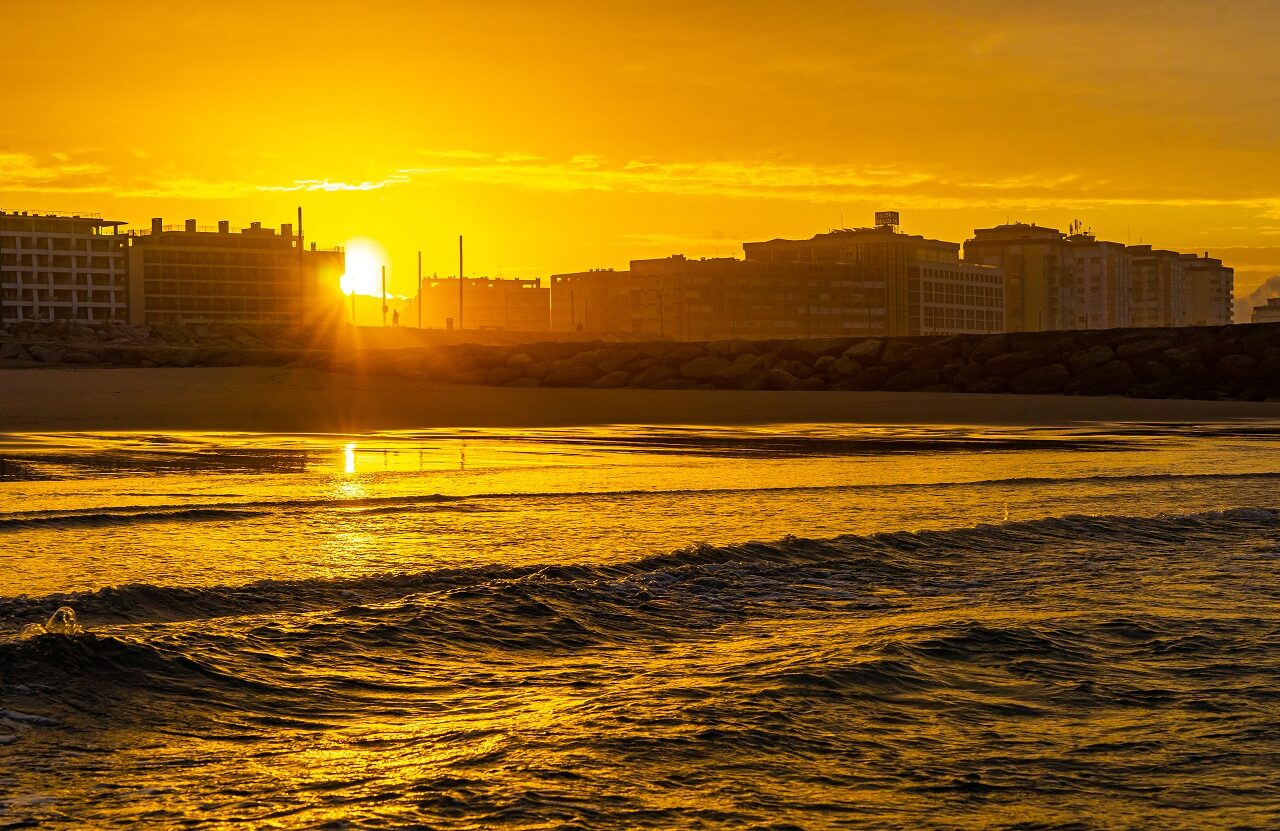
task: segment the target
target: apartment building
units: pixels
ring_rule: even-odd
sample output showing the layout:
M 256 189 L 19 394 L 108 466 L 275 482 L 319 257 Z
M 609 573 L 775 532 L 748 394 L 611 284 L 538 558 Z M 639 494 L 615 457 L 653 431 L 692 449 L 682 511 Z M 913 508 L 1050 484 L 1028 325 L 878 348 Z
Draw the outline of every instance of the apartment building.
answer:
M 46 213 L 0 212 L 0 322 L 41 321 L 73 321 L 87 324 L 125 320 L 127 307 L 127 283 L 126 236 L 117 232 L 123 222 L 103 219 L 94 215 L 73 215 Z
M 990 331 L 986 327 L 995 319 L 985 313 L 978 315 L 981 304 L 977 294 L 966 295 L 965 291 L 988 290 L 992 285 L 993 271 L 959 261 L 960 244 L 901 233 L 896 229 L 896 214 L 893 224 L 880 224 L 873 228 L 838 229 L 803 240 L 776 239 L 768 241 L 743 243 L 746 260 L 779 263 L 836 263 L 856 268 L 864 279 L 874 279 L 884 282 L 886 334 L 890 336 L 920 334 L 927 328 L 950 329 L 957 325 L 974 325 L 973 331 Z M 939 307 L 926 313 L 923 280 L 936 284 L 956 280 L 962 286 L 959 295 L 948 290 L 935 291 L 932 284 L 927 296 L 937 298 L 930 302 L 945 305 L 944 297 L 961 298 L 959 317 Z M 965 306 L 971 299 L 978 305 Z
M 1075 328 L 1079 317 L 1076 307 L 1077 294 L 1074 279 L 1074 256 L 1065 234 L 1055 229 L 1020 222 L 975 230 L 974 237 L 964 242 L 964 261 L 997 267 L 1004 271 L 1005 327 L 1008 332 L 1043 331 Z
M 1132 325 L 1138 327 L 1166 327 L 1187 325 L 1185 273 L 1186 262 L 1179 252 L 1155 248 L 1145 245 L 1128 246 L 1126 250 L 1131 262 L 1132 282 Z
M 1073 324 L 1068 328 L 1080 330 L 1120 328 L 1132 326 L 1132 284 L 1131 261 L 1123 244 L 1099 240 L 1091 233 L 1077 233 L 1067 237 L 1069 264 L 1072 271 L 1072 284 L 1075 295 Z
M 304 323 L 341 316 L 342 300 L 338 285 L 346 264 L 342 249 L 303 249 L 303 240 L 288 223 L 277 231 L 256 221 L 234 233 L 226 220 L 213 227 L 199 227 L 193 219 L 180 226 L 166 226 L 160 218 L 153 219 L 149 230 L 132 233 L 128 254 L 129 288 L 129 319 L 133 324 L 186 323 L 247 325 Z
M 1194 254 L 1181 254 L 1183 270 L 1185 325 L 1223 325 L 1232 323 L 1234 316 L 1233 290 L 1234 286 L 1234 269 L 1222 265 L 1221 259 L 1211 258 L 1207 251 L 1202 257 Z

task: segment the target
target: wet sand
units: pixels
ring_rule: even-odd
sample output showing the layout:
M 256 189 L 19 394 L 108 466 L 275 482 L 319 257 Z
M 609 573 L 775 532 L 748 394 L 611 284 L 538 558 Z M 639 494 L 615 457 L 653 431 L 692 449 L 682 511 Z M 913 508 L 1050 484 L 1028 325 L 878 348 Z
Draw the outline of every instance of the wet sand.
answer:
M 1196 422 L 1247 419 L 1280 420 L 1280 403 L 1219 402 L 1091 397 L 864 392 L 779 392 L 504 388 L 446 385 L 385 376 L 363 377 L 280 367 L 238 367 L 234 368 L 62 369 L 0 369 L 0 432 L 165 430 L 169 431 L 356 432 L 437 427 L 540 427 L 615 424 L 741 424 L 804 423 L 1058 425 L 1089 421 Z

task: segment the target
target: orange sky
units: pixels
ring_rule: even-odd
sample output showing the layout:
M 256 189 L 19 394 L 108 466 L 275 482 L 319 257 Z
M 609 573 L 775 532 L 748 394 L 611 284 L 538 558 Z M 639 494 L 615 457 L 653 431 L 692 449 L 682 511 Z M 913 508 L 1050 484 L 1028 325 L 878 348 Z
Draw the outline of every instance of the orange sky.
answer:
M 0 119 L 0 209 L 93 211 L 144 226 L 149 219 L 282 223 L 304 206 L 309 238 L 325 246 L 367 236 L 388 250 L 392 291 L 412 291 L 416 249 L 424 249 L 427 272 L 455 273 L 457 233 L 467 234 L 467 274 L 530 277 L 594 267 L 623 267 L 634 257 L 740 255 L 740 241 L 812 234 L 839 225 L 868 224 L 875 209 L 900 209 L 905 230 L 960 242 L 975 227 L 1017 218 L 1061 227 L 1078 217 L 1106 238 L 1214 253 L 1238 268 L 1238 287 L 1247 292 L 1280 267 L 1280 65 L 1271 50 L 1280 39 L 1280 6 L 1269 0 L 1132 2 L 693 2 L 587 3 L 229 2 L 194 4 L 132 0 L 127 3 L 22 4 L 6 11 L 0 33 L 4 117 Z

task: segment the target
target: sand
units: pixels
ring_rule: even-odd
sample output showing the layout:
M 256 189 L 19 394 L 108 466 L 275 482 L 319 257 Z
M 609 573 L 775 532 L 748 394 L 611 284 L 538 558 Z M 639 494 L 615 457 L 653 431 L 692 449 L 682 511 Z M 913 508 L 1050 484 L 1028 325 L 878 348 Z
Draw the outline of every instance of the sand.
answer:
M 291 368 L 238 367 L 234 368 L 158 368 L 138 369 L 53 368 L 0 370 L 0 432 L 118 431 L 242 431 L 344 433 L 438 427 L 538 427 L 619 424 L 734 424 L 821 423 L 1004 425 L 1064 425 L 1088 421 L 1199 422 L 1246 419 L 1280 420 L 1280 404 L 1084 397 L 861 392 L 792 392 L 535 389 L 445 385 L 384 376 L 362 377 Z

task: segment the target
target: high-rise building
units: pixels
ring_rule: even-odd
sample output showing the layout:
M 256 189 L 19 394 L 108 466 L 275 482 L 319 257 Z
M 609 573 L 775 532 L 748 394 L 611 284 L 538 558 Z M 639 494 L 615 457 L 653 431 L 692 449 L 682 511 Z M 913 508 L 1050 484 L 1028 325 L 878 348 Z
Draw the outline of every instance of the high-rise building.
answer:
M 421 301 L 423 305 L 422 325 L 426 328 L 517 331 L 524 332 L 544 332 L 550 329 L 549 314 L 550 290 L 540 280 L 467 278 L 463 287 L 462 306 L 460 314 L 458 277 L 425 279 L 422 286 Z M 402 325 L 416 321 L 416 300 L 410 303 L 401 320 Z
M 1181 254 L 1175 251 L 1158 249 L 1146 244 L 1126 247 L 1131 261 L 1132 287 L 1132 325 L 1138 327 L 1171 327 L 1187 325 L 1185 270 L 1186 262 Z
M 1078 318 L 1074 278 L 1074 256 L 1065 235 L 1056 229 L 1021 223 L 1013 223 L 985 229 L 975 229 L 974 237 L 964 243 L 964 260 L 968 262 L 1002 268 L 1004 273 L 1005 326 L 1008 331 L 1043 331 L 1076 328 Z
M 135 324 L 178 323 L 208 323 L 241 325 L 306 323 L 330 317 L 340 318 L 343 305 L 338 282 L 346 267 L 342 249 L 302 249 L 302 240 L 289 223 L 281 226 L 279 233 L 256 222 L 234 234 L 225 220 L 215 228 L 199 228 L 192 219 L 179 226 L 164 226 L 162 219 L 153 219 L 149 231 L 133 233 L 128 257 L 130 321 Z
M 1233 298 L 1234 268 L 1224 267 L 1220 259 L 1210 258 L 1207 251 L 1203 257 L 1192 254 L 1182 254 L 1184 282 L 1184 325 L 1223 325 L 1232 323 L 1234 315 Z
M 127 306 L 126 237 L 117 231 L 124 222 L 102 219 L 97 216 L 0 212 L 0 322 L 15 322 L 27 320 L 93 323 L 125 319 Z
M 1106 329 L 1132 326 L 1132 288 L 1131 261 L 1122 243 L 1098 240 L 1091 233 L 1077 233 L 1067 237 L 1075 296 L 1073 329 Z
M 990 305 L 995 294 L 1004 297 L 1003 280 L 993 268 L 959 261 L 960 244 L 897 232 L 895 225 L 883 224 L 873 228 L 839 229 L 804 240 L 773 239 L 769 241 L 744 243 L 746 260 L 779 263 L 834 263 L 856 268 L 862 279 L 883 281 L 886 334 L 891 336 L 966 331 L 979 332 L 998 331 L 1005 325 L 1004 314 Z

